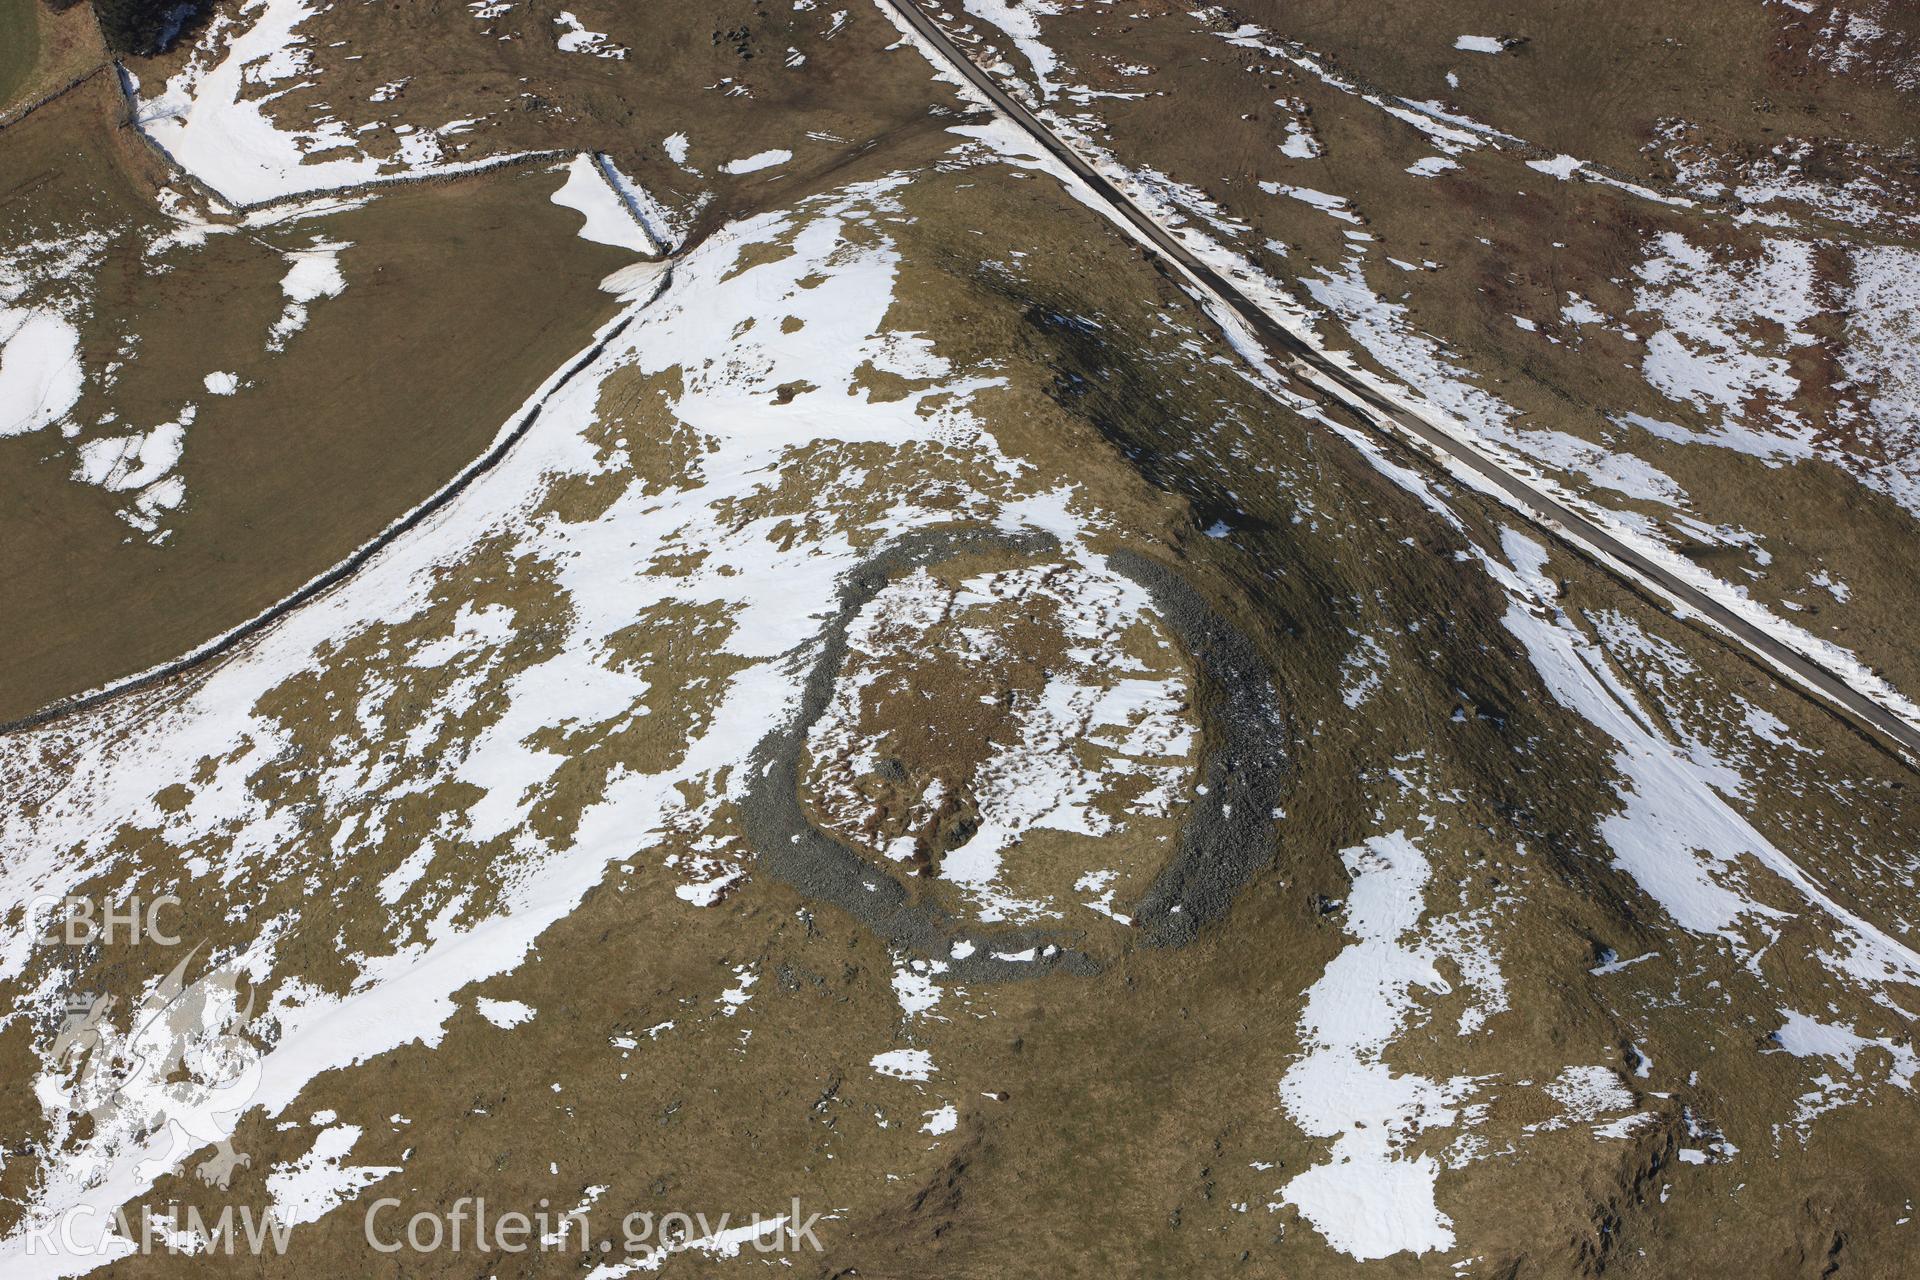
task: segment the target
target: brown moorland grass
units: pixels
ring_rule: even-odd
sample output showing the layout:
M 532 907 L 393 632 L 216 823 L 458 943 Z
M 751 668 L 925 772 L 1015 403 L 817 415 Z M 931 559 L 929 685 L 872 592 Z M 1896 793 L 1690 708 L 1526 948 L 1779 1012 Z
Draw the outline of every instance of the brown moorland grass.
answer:
M 163 546 L 139 538 L 115 513 L 130 498 L 72 480 L 73 454 L 56 428 L 0 441 L 0 592 L 11 618 L 0 686 L 0 718 L 9 718 L 171 658 L 225 631 L 335 563 L 446 482 L 483 451 L 513 411 L 614 313 L 616 303 L 597 283 L 632 255 L 577 238 L 578 214 L 548 202 L 561 178 L 541 168 L 389 190 L 363 208 L 282 228 L 213 237 L 201 251 L 170 251 L 164 273 L 141 254 L 147 234 L 123 235 L 109 251 L 81 344 L 90 386 L 73 416 L 92 434 L 102 415 L 117 413 L 116 431 L 168 421 L 188 401 L 198 406 L 179 467 L 188 495 Z M 119 98 L 108 85 L 83 89 L 43 109 L 0 140 L 5 172 L 22 176 L 0 192 L 11 219 L 86 207 L 108 222 L 153 228 L 151 157 L 114 124 Z M 266 350 L 266 333 L 283 306 L 284 248 L 299 248 L 315 237 L 351 244 L 340 256 L 346 291 L 312 304 L 310 322 L 276 355 Z M 231 397 L 209 396 L 200 380 L 214 370 L 237 372 L 243 390 Z M 133 334 L 137 352 L 105 393 L 97 378 Z
M 90 5 L 82 3 L 57 12 L 39 0 L 0 0 L 0 126 L 10 123 L 41 102 L 106 64 L 106 55 Z

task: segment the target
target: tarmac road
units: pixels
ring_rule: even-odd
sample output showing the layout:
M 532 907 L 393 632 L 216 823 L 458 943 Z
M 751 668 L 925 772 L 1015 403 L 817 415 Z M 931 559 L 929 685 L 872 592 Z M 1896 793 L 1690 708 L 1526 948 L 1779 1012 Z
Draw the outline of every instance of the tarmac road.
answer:
M 914 29 L 949 70 L 965 80 L 1074 175 L 1149 247 L 1181 270 L 1198 289 L 1246 323 L 1282 367 L 1324 398 L 1329 396 L 1377 431 L 1458 463 L 1490 485 L 1534 525 L 1634 587 L 1652 592 L 1700 619 L 1773 671 L 1783 676 L 1910 766 L 1920 766 L 1920 730 L 1821 664 L 1794 649 L 1524 479 L 1504 469 L 1498 461 L 1413 412 L 1391 402 L 1291 332 L 1184 247 L 954 45 L 915 0 L 880 0 Z

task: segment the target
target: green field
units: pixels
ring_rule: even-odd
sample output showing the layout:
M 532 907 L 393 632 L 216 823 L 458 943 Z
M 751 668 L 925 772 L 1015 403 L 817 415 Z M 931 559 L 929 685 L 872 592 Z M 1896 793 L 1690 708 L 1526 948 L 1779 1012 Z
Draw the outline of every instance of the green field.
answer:
M 37 0 L 0 0 L 0 108 L 10 105 L 29 77 L 39 52 L 39 36 L 37 16 Z

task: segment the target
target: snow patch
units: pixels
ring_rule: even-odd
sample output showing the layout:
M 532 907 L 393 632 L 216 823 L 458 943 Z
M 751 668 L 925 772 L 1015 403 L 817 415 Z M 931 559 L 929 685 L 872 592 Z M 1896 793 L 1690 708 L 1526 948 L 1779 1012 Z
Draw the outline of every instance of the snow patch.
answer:
M 521 1025 L 531 1020 L 535 1015 L 535 1010 L 523 1002 L 480 997 L 475 1002 L 476 1011 L 487 1021 L 500 1028 L 509 1028 Z
M 579 212 L 586 219 L 577 234 L 585 240 L 648 255 L 658 253 L 657 246 L 592 157 L 582 152 L 566 165 L 567 179 L 550 198 L 552 203 Z
M 784 164 L 792 159 L 791 151 L 784 149 L 770 149 L 745 158 L 726 162 L 720 166 L 722 172 L 732 175 L 740 175 Z
M 272 1198 L 272 1219 L 285 1228 L 314 1222 L 358 1194 L 364 1188 L 402 1170 L 400 1166 L 345 1166 L 340 1163 L 361 1136 L 360 1127 L 350 1124 L 335 1124 L 321 1132 L 305 1156 L 268 1174 L 265 1185 Z
M 929 1052 L 923 1049 L 910 1048 L 893 1050 L 876 1054 L 869 1063 L 878 1074 L 894 1078 L 917 1081 L 927 1081 L 936 1070 Z
M 0 438 L 32 432 L 61 421 L 78 402 L 84 385 L 77 329 L 63 317 L 46 309 L 0 306 Z
M 1455 1242 L 1450 1220 L 1437 1206 L 1434 1192 L 1440 1165 L 1428 1154 L 1406 1159 L 1399 1150 L 1423 1131 L 1452 1124 L 1465 1081 L 1438 1082 L 1410 1074 L 1396 1075 L 1382 1060 L 1383 1051 L 1413 1014 L 1415 987 L 1443 995 L 1451 989 L 1425 949 L 1401 941 L 1419 922 L 1429 870 L 1426 857 L 1400 831 L 1342 851 L 1341 858 L 1353 879 L 1345 927 L 1353 938 L 1309 989 L 1299 1026 L 1306 1051 L 1280 1081 L 1280 1096 L 1287 1112 L 1308 1136 L 1333 1139 L 1329 1160 L 1294 1176 L 1279 1192 L 1336 1249 L 1362 1261 L 1446 1249 Z

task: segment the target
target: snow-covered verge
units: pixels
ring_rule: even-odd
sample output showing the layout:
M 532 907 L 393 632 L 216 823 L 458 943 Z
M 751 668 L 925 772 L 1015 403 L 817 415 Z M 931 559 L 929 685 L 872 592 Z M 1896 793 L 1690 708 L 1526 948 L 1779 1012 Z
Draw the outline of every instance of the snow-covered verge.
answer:
M 1089 135 L 1096 122 L 1034 104 L 1035 118 L 1171 236 L 1280 326 L 1366 388 L 1459 442 L 1523 485 L 1576 512 L 1625 546 L 1919 730 L 1920 705 L 1859 655 L 1775 613 L 1737 584 L 1714 574 L 1683 554 L 1645 519 L 1600 503 L 1573 488 L 1555 469 L 1563 466 L 1631 496 L 1671 501 L 1684 496 L 1672 480 L 1636 458 L 1618 456 L 1559 431 L 1518 431 L 1508 425 L 1515 411 L 1446 359 L 1442 345 L 1408 325 L 1400 309 L 1369 290 L 1356 262 L 1370 250 L 1364 233 L 1356 240 L 1344 275 L 1328 271 L 1300 282 L 1319 307 L 1302 304 L 1287 285 L 1232 243 L 1235 222 L 1202 194 L 1150 169 L 1130 167 Z M 987 126 L 961 129 L 990 140 L 1005 153 L 1054 174 L 1076 197 L 1143 244 L 1147 237 L 1012 122 L 1003 118 Z M 1496 140 L 1517 144 L 1521 141 L 1436 109 L 1415 111 L 1369 94 L 1369 100 L 1433 136 L 1443 151 L 1456 152 Z M 1229 34 L 1233 42 L 1319 67 L 1308 55 L 1276 43 L 1258 28 L 1244 27 Z M 1217 298 L 1208 305 L 1256 367 L 1264 363 L 1259 343 Z M 964 78 L 945 67 L 947 55 L 896 18 L 904 34 L 954 84 Z M 1328 321 L 1388 370 L 1384 378 L 1327 335 Z M 1449 460 L 1456 478 L 1510 505 L 1515 499 Z M 1299 197 L 1336 217 L 1347 216 L 1343 201 L 1316 191 Z M 1323 389 L 1344 399 L 1341 388 L 1322 378 Z M 1576 163 L 1555 176 L 1569 177 Z
M 1864 986 L 1920 983 L 1920 953 L 1839 902 L 1723 797 L 1724 779 L 1656 729 L 1636 696 L 1621 682 L 1595 645 L 1557 607 L 1558 589 L 1545 573 L 1546 551 L 1537 542 L 1509 530 L 1503 548 L 1507 564 L 1483 554 L 1482 562 L 1514 597 L 1505 624 L 1523 644 L 1551 694 L 1620 744 L 1615 763 L 1625 781 L 1618 791 L 1624 808 L 1600 827 L 1620 866 L 1683 928 L 1699 934 L 1724 936 L 1742 955 L 1765 949 L 1770 940 L 1769 925 L 1785 917 L 1779 908 L 1759 902 L 1746 886 L 1761 869 L 1787 886 L 1810 909 L 1828 916 L 1835 928 L 1837 948 L 1819 956 L 1836 980 Z
M 1787 139 L 1747 164 L 1740 180 L 1722 179 L 1720 162 L 1703 159 L 1686 122 L 1667 121 L 1659 147 L 1678 169 L 1677 186 L 1699 199 L 1649 190 L 1569 154 L 1527 161 L 1528 167 L 1556 178 L 1592 180 L 1694 217 L 1694 233 L 1651 232 L 1634 273 L 1632 307 L 1615 319 L 1573 294 L 1563 318 L 1575 325 L 1603 325 L 1636 342 L 1639 317 L 1652 318 L 1640 367 L 1649 387 L 1711 419 L 1699 430 L 1633 415 L 1615 417 L 1671 441 L 1719 445 L 1778 463 L 1819 459 L 1920 513 L 1920 435 L 1907 361 L 1892 353 L 1912 348 L 1914 252 L 1904 247 L 1836 241 L 1830 229 L 1789 213 L 1798 206 L 1865 230 L 1895 220 L 1903 207 L 1897 183 L 1862 155 L 1842 164 L 1804 140 Z M 1436 344 L 1399 322 L 1360 336 L 1363 346 L 1430 397 L 1479 400 L 1471 413 L 1459 402 L 1447 407 L 1475 431 L 1545 470 L 1577 475 L 1626 496 L 1687 508 L 1687 496 L 1658 473 L 1651 487 L 1619 473 L 1649 471 L 1629 448 L 1604 449 L 1561 432 L 1509 429 L 1514 413 L 1458 368 L 1432 378 Z M 1395 96 L 1357 84 L 1310 50 L 1250 25 L 1217 34 L 1230 43 L 1272 56 L 1414 128 L 1442 153 L 1408 170 L 1422 176 L 1460 167 L 1456 158 L 1491 147 L 1525 152 L 1530 143 L 1436 103 Z M 1887 31 L 1863 13 L 1835 9 L 1819 38 L 1837 69 L 1854 63 Z M 1806 386 L 1796 364 L 1814 364 L 1825 346 L 1833 350 L 1846 373 L 1831 420 L 1798 407 Z M 1848 327 L 1843 344 L 1816 336 L 1809 324 L 1825 315 L 1841 317 Z M 1356 242 L 1345 280 L 1366 292 L 1358 265 L 1370 246 Z M 1806 176 L 1812 170 L 1856 175 L 1843 189 Z M 1838 290 L 1827 279 L 1822 257 L 1844 262 Z M 1371 295 L 1363 307 L 1375 317 L 1397 308 Z M 1382 348 L 1415 354 L 1410 366 L 1387 359 Z M 1642 525 L 1657 542 L 1673 539 Z M 1322 286 L 1304 281 L 1318 299 Z
M 1608 449 L 1558 431 L 1527 428 L 1515 410 L 1452 359 L 1445 345 L 1416 329 L 1401 306 L 1382 299 L 1365 281 L 1357 252 L 1340 274 L 1325 268 L 1302 283 L 1367 354 L 1404 382 L 1397 384 L 1369 372 L 1343 351 L 1328 350 L 1352 375 L 1495 462 L 1501 470 L 1584 517 L 1621 543 L 1908 723 L 1920 726 L 1920 705 L 1859 655 L 1768 608 L 1743 586 L 1683 556 L 1676 531 L 1573 488 L 1573 476 L 1626 498 L 1669 507 L 1675 528 L 1721 546 L 1758 545 L 1750 529 L 1712 524 L 1692 515 L 1689 497 L 1672 478 L 1626 449 Z M 1785 357 L 1743 335 L 1743 316 L 1777 325 L 1790 335 L 1811 311 L 1794 285 L 1763 272 L 1755 278 L 1728 277 L 1674 236 L 1663 247 L 1695 261 L 1686 271 L 1656 254 L 1642 268 L 1641 309 L 1666 322 L 1649 341 L 1642 371 L 1651 385 L 1683 404 L 1719 415 L 1716 425 L 1699 432 L 1640 414 L 1620 415 L 1615 428 L 1642 430 L 1679 443 L 1712 443 L 1778 463 L 1808 457 L 1830 462 L 1912 508 L 1920 453 L 1904 424 L 1912 414 L 1897 357 L 1887 357 L 1885 333 L 1900 333 L 1909 321 L 1899 306 L 1859 325 L 1877 325 L 1882 338 L 1859 341 L 1851 358 L 1879 381 L 1867 415 L 1853 411 L 1845 433 L 1818 436 L 1791 405 L 1799 390 Z M 1879 434 L 1874 449 L 1843 443 L 1865 432 Z M 1785 260 L 1796 260 L 1800 250 L 1791 244 L 1778 247 Z M 1461 468 L 1461 480 L 1485 487 Z

